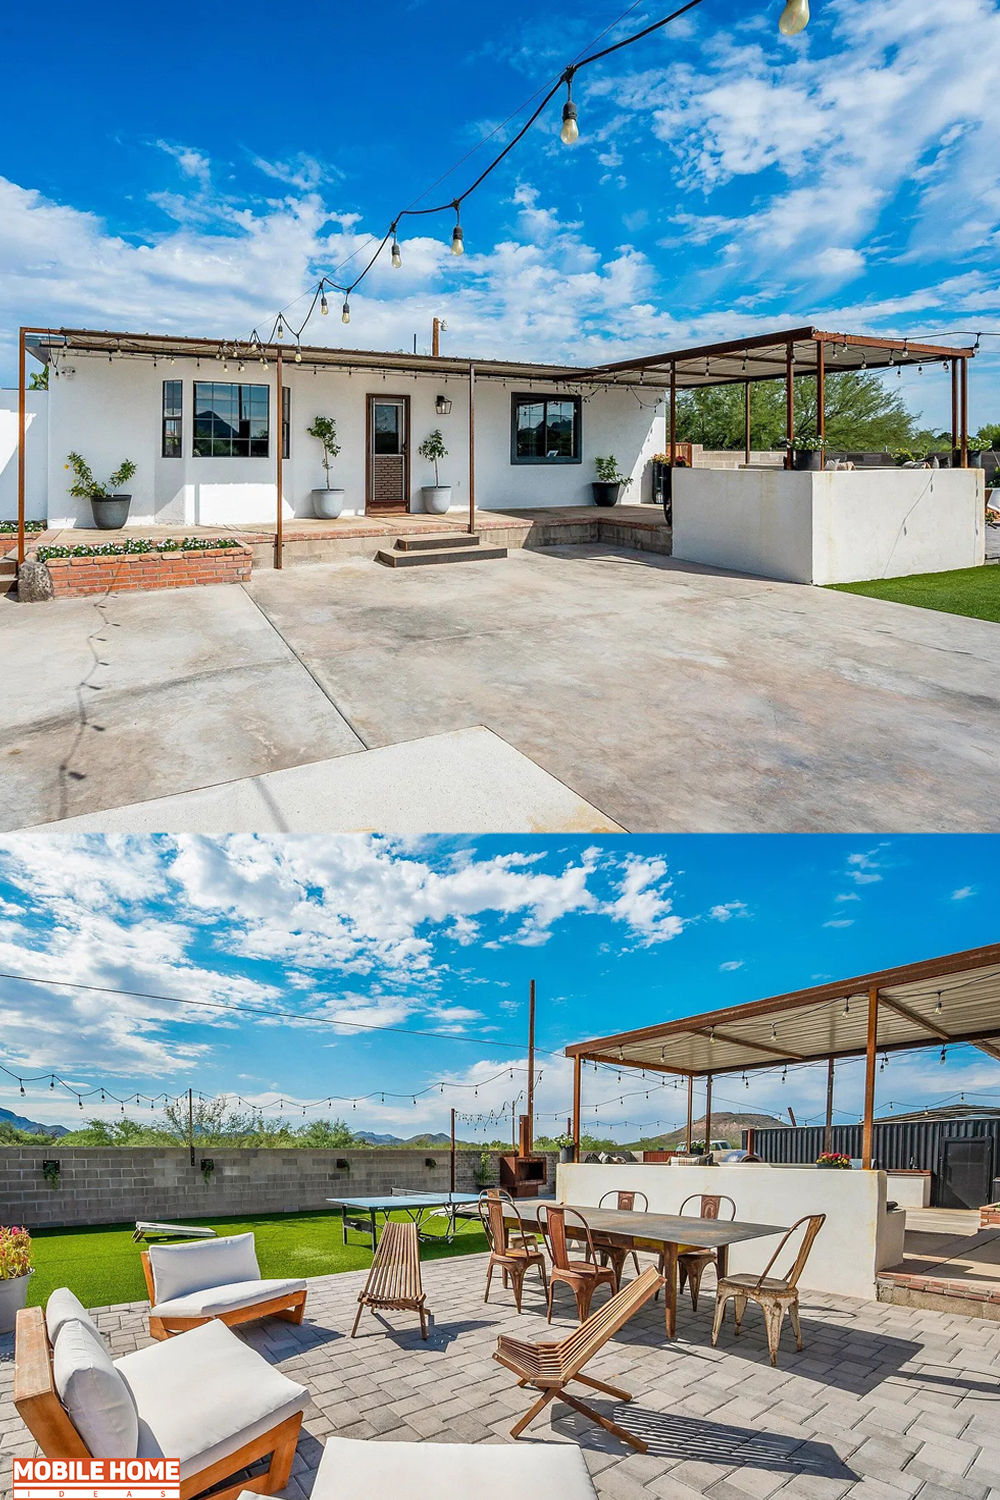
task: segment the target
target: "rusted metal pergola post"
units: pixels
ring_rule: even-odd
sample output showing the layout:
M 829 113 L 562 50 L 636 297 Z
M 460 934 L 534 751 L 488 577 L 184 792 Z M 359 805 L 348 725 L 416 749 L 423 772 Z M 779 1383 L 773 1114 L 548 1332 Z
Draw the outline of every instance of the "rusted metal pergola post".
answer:
M 710 1072 L 706 1077 L 705 1133 L 705 1152 L 710 1152 L 711 1132 L 712 1092 L 712 1075 Z
M 952 444 L 951 467 L 957 466 L 960 455 L 959 426 L 959 362 L 957 358 L 951 361 L 951 426 Z
M 528 1050 L 527 1109 L 527 1137 L 526 1141 L 528 1154 L 533 1148 L 534 1094 L 535 1023 L 536 1007 L 536 998 L 535 979 L 529 981 L 529 1013 Z
M 745 466 L 749 468 L 751 459 L 751 385 L 748 380 L 745 384 Z
M 795 422 L 794 399 L 794 345 L 790 342 L 786 347 L 786 448 L 785 469 L 791 469 L 793 462 L 794 428 Z
M 574 1146 L 574 1159 L 579 1161 L 580 1153 L 581 1121 L 581 1083 L 582 1061 L 580 1056 L 576 1055 L 573 1060 L 574 1064 L 573 1077 L 573 1098 L 572 1131 Z
M 817 437 L 822 444 L 825 440 L 825 346 L 823 340 L 816 340 L 816 391 L 817 413 Z
M 283 377 L 282 352 L 279 347 L 276 354 L 277 419 L 276 450 L 276 524 L 274 568 L 280 570 L 283 565 L 283 454 L 284 420 Z
M 878 1013 L 878 987 L 872 987 L 869 992 L 866 1047 L 866 1065 L 863 1122 L 862 1167 L 869 1170 L 872 1166 L 873 1144 L 873 1127 L 875 1092 L 875 1064 L 877 1041 Z
M 692 1141 L 693 1121 L 693 1075 L 689 1073 L 688 1078 L 687 1107 L 687 1134 L 686 1141 L 688 1154 L 690 1154 Z
M 960 445 L 961 453 L 960 464 L 962 468 L 968 468 L 968 357 L 963 357 L 961 361 L 960 384 Z
M 832 1149 L 833 1109 L 834 1091 L 834 1059 L 832 1055 L 828 1060 L 828 1069 L 826 1103 L 826 1113 L 824 1139 L 824 1151 L 829 1153 Z
M 474 533 L 475 527 L 475 385 L 476 379 L 474 366 L 470 361 L 469 370 L 469 506 L 468 531 L 470 535 Z
M 17 558 L 19 567 L 25 562 L 25 530 L 26 420 L 26 329 L 22 326 L 19 331 L 18 418 L 18 468 L 17 491 L 17 519 L 18 527 Z
M 670 371 L 669 408 L 669 441 L 668 466 L 672 471 L 675 461 L 676 429 L 676 364 L 671 362 Z M 671 503 L 672 501 L 672 481 L 671 483 Z

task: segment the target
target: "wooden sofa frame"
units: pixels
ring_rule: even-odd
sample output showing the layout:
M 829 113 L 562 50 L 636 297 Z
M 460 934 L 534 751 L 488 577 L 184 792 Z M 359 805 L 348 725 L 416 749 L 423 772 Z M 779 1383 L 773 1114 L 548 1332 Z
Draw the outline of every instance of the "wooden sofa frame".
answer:
M 307 1290 L 281 1294 L 274 1298 L 218 1314 L 194 1317 L 171 1316 L 166 1319 L 149 1315 L 149 1334 L 158 1341 L 213 1321 L 220 1321 L 229 1327 L 268 1316 L 278 1317 L 295 1324 L 302 1324 L 306 1304 Z M 156 1306 L 156 1298 L 153 1274 L 148 1252 L 143 1250 L 140 1255 L 151 1308 Z
M 34 1307 L 18 1311 L 16 1318 L 14 1384 L 14 1405 L 46 1459 L 89 1459 L 92 1455 L 59 1398 L 53 1380 L 52 1355 L 42 1308 Z M 213 1488 L 212 1500 L 234 1500 L 245 1490 L 271 1495 L 288 1485 L 303 1416 L 298 1412 L 238 1450 L 180 1482 L 180 1500 L 189 1500 Z M 269 1454 L 271 1463 L 264 1473 L 218 1489 L 213 1487 Z

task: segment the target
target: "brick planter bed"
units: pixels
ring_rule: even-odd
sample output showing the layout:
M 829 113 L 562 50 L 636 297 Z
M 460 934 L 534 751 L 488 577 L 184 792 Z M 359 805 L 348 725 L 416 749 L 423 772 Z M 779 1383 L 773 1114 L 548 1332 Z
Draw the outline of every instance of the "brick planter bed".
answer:
M 47 559 L 46 563 L 52 582 L 53 598 L 75 597 L 114 592 L 160 589 L 248 581 L 252 570 L 252 554 L 247 547 L 241 545 L 223 548 Z

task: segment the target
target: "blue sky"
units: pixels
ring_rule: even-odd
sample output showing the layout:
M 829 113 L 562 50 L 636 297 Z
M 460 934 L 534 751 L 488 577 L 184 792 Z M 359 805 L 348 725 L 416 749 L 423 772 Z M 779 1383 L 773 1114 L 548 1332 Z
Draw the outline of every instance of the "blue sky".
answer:
M 795 40 L 777 35 L 780 0 L 709 0 L 689 17 L 579 76 L 580 144 L 562 147 L 556 108 L 464 210 L 467 253 L 459 263 L 447 252 L 448 219 L 412 221 L 402 234 L 404 268 L 377 272 L 354 299 L 349 329 L 333 316 L 309 332 L 314 341 L 374 348 L 426 347 L 432 315 L 446 316 L 450 352 L 573 359 L 610 357 L 802 323 L 916 335 L 1000 328 L 998 286 L 1000 13 L 990 0 L 815 0 L 811 25 Z M 95 8 L 55 0 L 43 7 L 17 6 L 5 16 L 5 124 L 0 156 L 0 379 L 11 383 L 16 324 L 50 323 L 242 337 L 385 229 L 394 210 L 414 200 L 497 126 L 496 145 L 517 126 L 503 123 L 622 13 L 618 6 L 582 0 L 571 6 L 447 7 L 431 0 L 390 0 L 376 8 L 276 7 L 250 0 L 237 12 L 183 17 L 114 0 Z M 1000 417 L 999 341 L 988 339 L 972 376 L 972 426 Z M 948 420 L 947 378 L 938 371 L 901 377 L 910 405 L 936 426 Z M 487 158 L 487 146 L 434 190 L 437 202 L 463 190 Z M 663 13 L 639 3 L 612 40 Z
M 570 1110 L 570 1067 L 558 1052 L 570 1042 L 994 941 L 999 840 L 992 836 L 898 837 L 719 835 L 590 840 L 564 837 L 396 840 L 380 838 L 6 837 L 0 840 L 0 971 L 40 981 L 0 979 L 0 1063 L 24 1074 L 57 1071 L 80 1089 L 103 1084 L 118 1093 L 228 1092 L 302 1123 L 301 1103 L 328 1096 L 404 1095 L 311 1109 L 306 1119 L 340 1113 L 353 1127 L 401 1135 L 446 1128 L 450 1106 L 470 1115 L 500 1111 L 523 1091 L 528 982 L 538 981 L 539 1128 L 550 1128 Z M 969 1103 L 1000 1104 L 1000 1063 L 965 1047 L 940 1064 L 936 1051 L 894 1056 L 878 1081 L 878 1107 L 912 1108 L 965 1094 Z M 620 1139 L 682 1121 L 685 1096 L 671 1088 L 629 1096 L 612 1076 L 585 1079 L 585 1125 L 618 1128 Z M 825 1066 L 781 1077 L 778 1072 L 717 1079 L 717 1104 L 815 1118 L 824 1108 Z M 41 1120 L 67 1123 L 119 1109 L 61 1096 L 41 1084 L 0 1083 L 0 1105 Z M 840 1119 L 858 1118 L 862 1067 L 853 1061 L 837 1073 Z M 250 1012 L 204 1009 L 207 1002 L 248 1007 Z M 116 989 L 184 1001 L 127 997 Z

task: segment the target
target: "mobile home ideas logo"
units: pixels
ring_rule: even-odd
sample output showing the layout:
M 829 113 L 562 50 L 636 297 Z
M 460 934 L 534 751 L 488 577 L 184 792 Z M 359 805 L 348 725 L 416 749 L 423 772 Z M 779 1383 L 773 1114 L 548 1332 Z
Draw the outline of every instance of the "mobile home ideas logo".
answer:
M 179 1459 L 138 1460 L 89 1458 L 76 1460 L 15 1459 L 13 1465 L 13 1500 L 180 1500 Z

